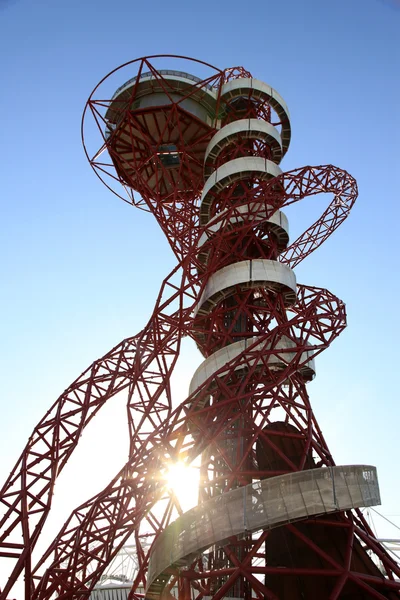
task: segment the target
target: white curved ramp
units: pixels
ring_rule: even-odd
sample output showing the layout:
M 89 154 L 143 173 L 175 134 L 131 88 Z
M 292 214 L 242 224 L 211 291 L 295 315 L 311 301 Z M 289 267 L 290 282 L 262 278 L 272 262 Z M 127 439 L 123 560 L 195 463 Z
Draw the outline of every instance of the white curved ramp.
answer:
M 270 105 L 275 110 L 281 121 L 282 127 L 282 133 L 281 133 L 283 148 L 283 154 L 285 154 L 289 146 L 291 137 L 291 130 L 289 110 L 285 102 L 278 92 L 270 86 L 260 80 L 253 78 L 241 78 L 231 81 L 223 85 L 221 93 L 221 98 L 229 102 L 241 97 L 251 98 L 255 98 Z
M 245 339 L 228 345 L 220 349 L 204 360 L 195 372 L 190 383 L 189 390 L 189 395 L 195 392 L 208 378 L 221 369 L 229 362 L 239 357 L 249 347 L 259 339 L 254 337 L 249 339 Z M 285 368 L 294 358 L 296 353 L 290 350 L 293 346 L 294 342 L 288 337 L 282 337 L 277 343 L 273 353 L 271 353 L 268 359 L 268 368 L 273 369 L 280 370 Z M 315 366 L 311 351 L 306 351 L 301 354 L 299 362 L 301 364 L 299 372 L 306 381 L 311 381 L 315 376 Z M 260 343 L 254 346 L 253 351 L 256 352 L 262 349 L 266 352 L 271 348 L 262 340 Z M 239 362 L 234 370 L 239 371 L 245 368 L 243 364 Z M 260 367 L 264 364 L 262 355 L 257 362 Z M 228 366 L 226 369 L 220 372 L 219 376 L 223 377 L 228 370 Z M 248 364 L 254 364 L 255 359 L 250 358 Z
M 224 218 L 224 213 L 227 214 L 227 210 L 221 212 L 208 222 L 207 228 L 200 237 L 197 246 L 199 250 L 198 259 L 202 264 L 206 264 L 208 259 L 209 249 L 203 250 L 202 248 L 208 240 L 213 238 L 223 228 L 225 232 L 234 227 L 237 228 L 250 222 L 256 226 L 260 220 L 267 231 L 274 235 L 277 245 L 277 251 L 280 253 L 285 250 L 289 242 L 289 226 L 287 217 L 282 211 L 276 210 L 266 221 L 267 209 L 271 209 L 260 202 L 253 202 L 245 205 L 239 206 L 233 210 L 229 219 Z
M 233 293 L 238 286 L 241 289 L 258 288 L 262 287 L 273 291 L 282 295 L 283 300 L 285 307 L 292 306 L 296 301 L 296 278 L 293 270 L 279 262 L 267 259 L 253 259 L 234 263 L 223 268 L 213 274 L 209 279 L 199 301 L 196 314 L 206 315 L 211 311 L 213 307 Z
M 168 526 L 157 539 L 150 559 L 146 595 L 146 600 L 158 600 L 170 576 L 168 572 L 169 567 L 179 567 L 187 565 L 210 546 L 221 546 L 227 538 L 249 532 L 271 529 L 293 521 L 360 507 L 375 506 L 381 504 L 376 468 L 372 466 L 358 465 L 349 465 L 312 469 L 273 477 L 232 490 L 190 510 Z
M 208 222 L 212 203 L 216 194 L 227 186 L 250 177 L 255 177 L 261 180 L 267 180 L 278 176 L 282 174 L 282 170 L 274 162 L 264 158 L 258 157 L 241 157 L 229 161 L 225 163 L 213 172 L 208 178 L 205 183 L 202 194 L 200 208 L 200 222 L 203 226 Z
M 281 137 L 278 131 L 271 123 L 257 119 L 250 118 L 246 119 L 241 119 L 231 122 L 220 129 L 212 138 L 206 150 L 204 159 L 205 165 L 205 176 L 209 176 L 215 167 L 215 162 L 222 151 L 228 146 L 234 143 L 240 138 L 263 140 L 269 144 L 271 151 L 271 157 L 272 161 L 278 164 L 282 158 L 282 144 Z

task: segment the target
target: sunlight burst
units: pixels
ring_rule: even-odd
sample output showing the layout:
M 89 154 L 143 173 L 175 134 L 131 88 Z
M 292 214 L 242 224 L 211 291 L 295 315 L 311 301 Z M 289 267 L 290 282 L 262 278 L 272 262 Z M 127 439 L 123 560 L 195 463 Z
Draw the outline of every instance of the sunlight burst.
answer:
M 173 492 L 179 501 L 182 509 L 187 510 L 197 504 L 197 500 L 199 483 L 199 469 L 190 465 L 188 466 L 184 463 L 180 461 L 170 464 L 166 475 L 167 485 L 169 489 Z

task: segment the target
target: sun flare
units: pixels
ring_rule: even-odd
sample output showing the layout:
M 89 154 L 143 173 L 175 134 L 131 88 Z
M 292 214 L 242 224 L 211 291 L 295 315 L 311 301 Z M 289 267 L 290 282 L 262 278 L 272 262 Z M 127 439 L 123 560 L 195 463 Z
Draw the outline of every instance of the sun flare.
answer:
M 182 462 L 178 461 L 170 465 L 166 474 L 167 485 L 170 490 L 174 493 L 183 509 L 187 510 L 197 504 L 199 481 L 199 469 L 194 466 L 190 465 L 189 466 Z

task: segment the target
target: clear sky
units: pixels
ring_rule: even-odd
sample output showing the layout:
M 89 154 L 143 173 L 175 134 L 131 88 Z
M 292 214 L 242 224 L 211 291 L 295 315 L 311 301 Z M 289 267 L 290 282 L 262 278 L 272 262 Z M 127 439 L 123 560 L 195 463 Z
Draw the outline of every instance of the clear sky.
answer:
M 395 0 L 254 0 L 250 3 L 233 0 L 149 2 L 90 0 L 0 0 L 0 45 L 2 93 L 0 97 L 1 142 L 0 151 L 2 212 L 0 242 L 1 319 L 0 476 L 3 481 L 15 462 L 33 428 L 55 399 L 90 363 L 120 341 L 140 330 L 147 322 L 162 279 L 176 262 L 152 217 L 119 201 L 99 182 L 86 161 L 80 143 L 80 119 L 87 97 L 100 79 L 114 67 L 136 57 L 160 53 L 189 55 L 223 68 L 240 65 L 278 90 L 290 108 L 293 132 L 292 145 L 282 165 L 283 169 L 332 163 L 349 171 L 358 180 L 360 196 L 350 217 L 322 247 L 296 270 L 298 282 L 327 288 L 347 302 L 349 327 L 317 361 L 317 378 L 308 388 L 315 412 L 337 464 L 363 463 L 377 465 L 385 515 L 400 515 L 398 475 L 400 334 L 396 308 L 400 293 L 397 270 L 399 217 L 397 181 L 399 126 L 399 52 L 400 4 Z M 70 509 L 106 484 L 126 459 L 124 398 L 111 401 L 89 430 L 56 490 L 56 513 L 45 532 L 52 539 Z M 325 209 L 330 199 L 321 195 L 303 202 L 288 212 L 293 239 Z M 201 358 L 189 347 L 179 371 L 183 391 Z

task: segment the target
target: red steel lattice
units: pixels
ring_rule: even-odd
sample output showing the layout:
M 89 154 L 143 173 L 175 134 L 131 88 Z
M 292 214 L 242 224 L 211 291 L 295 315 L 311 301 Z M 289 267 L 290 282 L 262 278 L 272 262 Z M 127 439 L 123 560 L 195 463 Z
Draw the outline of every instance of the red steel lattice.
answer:
M 304 167 L 283 174 L 277 166 L 290 142 L 290 125 L 285 105 L 280 96 L 241 67 L 221 71 L 196 60 L 193 64 L 205 75 L 202 80 L 184 72 L 156 69 L 157 56 L 123 64 L 131 77 L 108 101 L 102 95 L 103 80 L 88 99 L 83 123 L 91 116 L 102 141 L 92 156 L 84 146 L 91 166 L 111 190 L 116 182 L 125 188 L 127 201 L 154 214 L 179 262 L 163 283 L 152 316 L 142 331 L 97 360 L 64 392 L 39 423 L 1 491 L 0 556 L 10 561 L 10 576 L 0 592 L 0 600 L 6 600 L 19 576 L 25 574 L 25 599 L 86 598 L 107 565 L 129 538 L 135 540 L 139 567 L 130 598 L 144 591 L 149 599 L 178 596 L 180 600 L 232 598 L 355 598 L 399 598 L 399 568 L 378 542 L 358 509 L 308 518 L 270 530 L 243 533 L 197 553 L 189 566 L 171 565 L 163 577 L 159 593 L 146 576 L 155 541 L 182 510 L 173 492 L 167 489 L 165 476 L 171 461 L 200 459 L 200 504 L 251 482 L 319 467 L 332 467 L 334 462 L 311 407 L 305 384 L 315 375 L 314 360 L 346 327 L 345 304 L 326 289 L 296 284 L 291 270 L 320 246 L 346 218 L 357 196 L 357 183 L 348 173 L 331 165 Z M 128 388 L 130 458 L 105 489 L 74 511 L 40 560 L 34 565 L 31 556 L 50 509 L 54 482 L 78 443 L 82 430 L 109 398 Z M 212 369 L 200 371 L 186 401 L 175 408 L 170 384 L 184 335 L 192 338 Z M 289 245 L 282 208 L 319 193 L 332 193 L 333 199 L 319 219 Z M 243 279 L 235 269 L 249 272 Z M 216 360 L 228 350 L 224 362 Z

